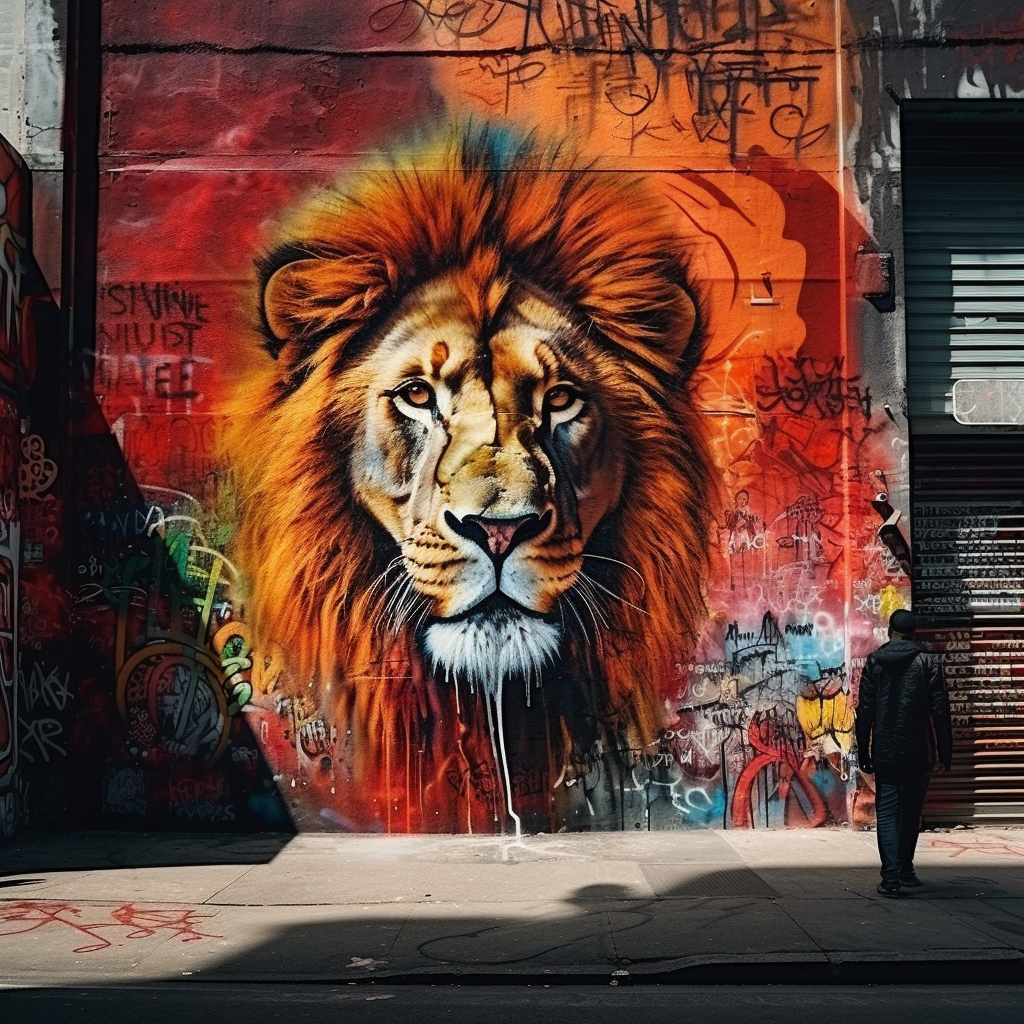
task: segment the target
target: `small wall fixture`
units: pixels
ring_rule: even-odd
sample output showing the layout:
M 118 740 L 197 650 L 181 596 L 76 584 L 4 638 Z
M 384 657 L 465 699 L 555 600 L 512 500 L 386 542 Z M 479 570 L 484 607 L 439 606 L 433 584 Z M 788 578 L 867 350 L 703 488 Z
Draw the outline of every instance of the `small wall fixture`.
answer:
M 862 247 L 856 254 L 855 274 L 857 291 L 880 311 L 885 312 L 891 311 L 895 308 L 894 265 L 894 254 L 889 251 L 883 252 L 871 251 Z

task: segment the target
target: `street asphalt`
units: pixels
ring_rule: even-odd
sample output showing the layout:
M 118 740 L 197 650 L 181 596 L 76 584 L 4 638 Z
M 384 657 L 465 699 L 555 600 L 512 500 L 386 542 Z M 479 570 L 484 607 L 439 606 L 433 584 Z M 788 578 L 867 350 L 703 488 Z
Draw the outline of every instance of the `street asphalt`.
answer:
M 916 868 L 926 887 L 898 901 L 877 895 L 878 869 L 874 833 L 849 830 L 618 833 L 508 837 L 480 836 L 257 835 L 120 833 L 27 833 L 0 844 L 0 986 L 42 988 L 140 985 L 171 982 L 282 983 L 355 986 L 425 984 L 551 985 L 965 983 L 1024 983 L 1024 829 L 974 828 L 923 833 Z
M 0 1016 L 17 1024 L 105 1024 L 128 1020 L 156 1024 L 209 1021 L 219 1024 L 323 1024 L 337 1020 L 346 1024 L 528 1024 L 677 1024 L 810 1024 L 864 1022 L 888 1024 L 1020 1024 L 1022 1005 L 1020 987 L 979 985 L 804 986 L 704 986 L 652 985 L 636 987 L 529 985 L 334 985 L 320 984 L 256 985 L 241 983 L 190 985 L 174 981 L 82 987 L 0 989 Z

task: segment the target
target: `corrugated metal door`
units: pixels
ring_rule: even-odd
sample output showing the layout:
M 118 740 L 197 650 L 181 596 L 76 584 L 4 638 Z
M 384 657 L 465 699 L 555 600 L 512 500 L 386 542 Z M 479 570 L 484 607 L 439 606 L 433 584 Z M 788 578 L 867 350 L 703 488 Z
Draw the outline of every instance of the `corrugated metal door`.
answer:
M 934 779 L 924 815 L 928 822 L 1024 821 L 1024 170 L 1018 153 L 1024 126 L 1024 105 L 994 102 L 940 103 L 904 103 L 902 128 L 908 388 L 911 443 L 912 543 L 914 551 L 913 605 L 924 627 L 921 638 L 943 653 L 954 716 L 954 772 Z

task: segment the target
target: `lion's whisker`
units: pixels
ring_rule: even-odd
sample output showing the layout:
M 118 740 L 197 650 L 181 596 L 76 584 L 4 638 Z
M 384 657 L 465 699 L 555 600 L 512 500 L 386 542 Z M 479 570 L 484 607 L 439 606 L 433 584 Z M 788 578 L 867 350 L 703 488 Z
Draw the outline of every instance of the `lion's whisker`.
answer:
M 578 572 L 574 581 L 573 586 L 592 608 L 601 615 L 602 623 L 608 628 L 609 624 L 605 615 L 605 597 L 593 587 L 589 578 L 583 572 Z
M 415 599 L 410 602 L 403 618 L 403 628 L 409 625 L 415 616 L 417 619 L 417 624 L 413 627 L 414 631 L 422 621 L 423 617 L 426 612 L 432 605 L 432 600 L 427 596 L 417 592 Z
M 403 563 L 405 559 L 404 555 L 400 554 L 391 559 L 383 571 L 377 578 L 377 580 L 383 579 L 392 568 Z
M 404 561 L 404 556 L 400 555 L 391 561 L 379 575 L 374 580 L 367 589 L 368 596 L 373 594 L 380 585 L 385 582 L 388 575 L 393 569 L 401 565 Z
M 395 589 L 382 611 L 382 615 L 386 617 L 387 621 L 387 628 L 391 629 L 391 623 L 395 621 L 396 615 L 398 611 L 402 606 L 408 595 L 410 589 L 413 585 L 412 577 L 407 575 Z
M 638 577 L 642 583 L 644 588 L 644 593 L 646 593 L 647 585 L 646 580 L 642 574 L 632 566 L 620 560 L 606 556 L 583 552 L 581 557 L 604 561 L 618 565 L 628 570 Z
M 594 623 L 594 638 L 599 655 L 603 655 L 603 641 L 601 631 L 594 614 L 595 608 L 587 598 L 584 592 L 580 589 L 579 595 L 583 601 Z M 570 608 L 575 612 L 575 605 L 570 601 Z M 586 630 L 581 620 L 581 625 L 584 635 L 586 635 Z M 576 612 L 578 621 L 580 616 Z M 571 593 L 573 588 L 566 594 Z
M 392 635 L 398 635 L 401 631 L 405 622 L 405 607 L 397 611 L 388 621 L 386 625 L 387 631 Z
M 418 611 L 424 602 L 430 603 L 425 595 L 417 594 L 412 600 L 407 602 L 405 606 L 396 617 L 396 621 L 394 629 L 396 633 L 403 629 Z
M 433 603 L 432 599 L 423 594 L 423 607 L 413 628 L 414 633 L 418 633 L 423 625 L 424 621 L 429 613 Z
M 411 578 L 407 573 L 393 580 L 384 590 L 381 594 L 380 600 L 386 609 L 391 604 L 395 597 L 407 583 Z
M 420 594 L 411 578 L 410 584 L 402 594 L 394 613 L 395 629 L 400 629 L 406 622 L 413 611 L 420 603 Z
M 582 635 L 584 638 L 587 634 L 587 631 L 582 619 L 576 609 L 574 604 L 571 599 L 571 589 L 564 592 L 563 596 L 566 603 L 576 618 L 580 626 Z
M 579 570 L 578 576 L 586 579 L 592 586 L 597 588 L 605 594 L 614 599 L 644 615 L 649 615 L 648 611 L 634 604 L 613 591 L 606 587 L 596 580 L 586 575 L 583 570 Z
M 610 628 L 610 625 L 600 605 L 599 595 L 591 589 L 591 582 L 585 575 L 579 574 L 574 585 L 578 587 L 580 595 L 587 604 L 592 616 L 596 612 L 605 628 Z
M 403 587 L 397 590 L 393 596 L 393 600 L 389 603 L 389 607 L 388 627 L 393 631 L 397 631 L 409 599 L 410 593 L 410 586 L 407 582 Z
M 595 611 L 599 612 L 584 591 L 580 590 L 578 593 L 594 624 L 594 637 L 599 646 L 601 642 L 601 629 Z M 604 618 L 602 614 L 601 618 Z

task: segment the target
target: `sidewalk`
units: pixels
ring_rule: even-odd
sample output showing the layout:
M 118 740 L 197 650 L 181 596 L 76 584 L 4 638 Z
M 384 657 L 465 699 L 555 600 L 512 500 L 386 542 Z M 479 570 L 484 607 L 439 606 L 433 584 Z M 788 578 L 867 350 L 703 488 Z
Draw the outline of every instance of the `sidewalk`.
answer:
M 255 836 L 92 833 L 31 834 L 0 845 L 0 983 L 22 985 L 106 984 L 165 979 L 244 981 L 386 981 L 591 980 L 652 981 L 790 981 L 823 978 L 911 980 L 908 972 L 932 971 L 936 980 L 1024 980 L 1024 830 L 981 828 L 922 834 L 916 867 L 928 887 L 903 901 L 879 897 L 874 834 L 847 830 L 621 833 L 514 838 L 343 835 Z

